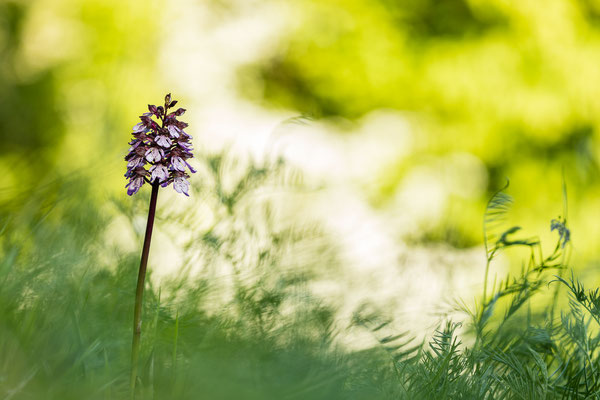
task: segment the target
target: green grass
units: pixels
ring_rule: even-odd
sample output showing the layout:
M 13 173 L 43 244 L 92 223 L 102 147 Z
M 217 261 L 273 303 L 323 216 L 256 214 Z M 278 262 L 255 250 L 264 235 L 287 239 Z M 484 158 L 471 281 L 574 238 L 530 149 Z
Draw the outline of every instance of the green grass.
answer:
M 148 282 L 144 300 L 139 399 L 559 399 L 600 398 L 600 360 L 599 355 L 600 291 L 586 291 L 575 278 L 563 279 L 568 250 L 559 239 L 552 255 L 542 255 L 540 241 L 520 238 L 515 228 L 501 229 L 501 217 L 511 200 L 501 192 L 491 201 L 486 214 L 486 248 L 490 263 L 498 252 L 521 246 L 530 251 L 521 273 L 487 285 L 487 292 L 474 303 L 463 303 L 463 321 L 444 321 L 425 343 L 416 342 L 410 332 L 392 332 L 389 319 L 357 309 L 352 326 L 372 333 L 378 344 L 366 350 L 354 351 L 338 346 L 336 338 L 342 328 L 335 321 L 335 311 L 309 292 L 310 271 L 336 262 L 317 225 L 275 229 L 276 214 L 270 211 L 269 199 L 261 189 L 273 183 L 293 186 L 299 180 L 279 162 L 249 167 L 230 165 L 222 155 L 207 157 L 203 186 L 194 193 L 210 211 L 214 221 L 205 227 L 194 226 L 194 211 L 167 209 L 158 224 L 175 224 L 188 233 L 183 268 L 199 262 L 203 267 L 192 279 L 181 273 L 157 287 Z M 37 189 L 0 214 L 0 399 L 128 399 L 128 386 L 133 299 L 139 255 L 105 246 L 103 233 L 111 219 L 94 202 L 83 181 L 72 179 Z M 289 249 L 308 241 L 322 244 L 322 258 L 309 260 L 311 269 L 289 266 Z M 121 214 L 131 217 L 134 205 L 115 200 Z M 214 273 L 224 266 L 231 268 L 228 283 Z M 560 310 L 561 299 L 569 298 L 568 309 Z M 545 299 L 544 307 L 531 301 L 536 296 Z

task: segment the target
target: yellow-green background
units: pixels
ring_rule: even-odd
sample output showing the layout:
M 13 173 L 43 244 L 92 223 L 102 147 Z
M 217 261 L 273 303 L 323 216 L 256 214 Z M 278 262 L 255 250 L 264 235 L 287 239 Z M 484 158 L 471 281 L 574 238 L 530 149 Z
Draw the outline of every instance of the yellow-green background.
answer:
M 375 109 L 391 109 L 405 113 L 415 141 L 410 155 L 383 167 L 364 192 L 375 209 L 387 208 L 409 171 L 452 153 L 470 153 L 486 165 L 488 180 L 484 191 L 475 198 L 451 197 L 443 218 L 416 238 L 420 241 L 445 241 L 460 248 L 480 244 L 482 214 L 487 197 L 509 177 L 516 202 L 514 220 L 529 232 L 550 239 L 549 220 L 562 213 L 562 175 L 569 192 L 569 224 L 573 231 L 575 267 L 595 266 L 600 215 L 598 128 L 600 124 L 600 0 L 503 1 L 499 0 L 291 0 L 286 2 L 227 0 L 186 1 L 40 0 L 0 2 L 0 200 L 3 207 L 16 209 L 39 185 L 51 185 L 59 178 L 86 176 L 99 204 L 110 196 L 124 195 L 124 156 L 131 127 L 148 102 L 158 102 L 167 91 L 179 92 L 182 103 L 198 107 L 212 103 L 215 90 L 194 92 L 190 87 L 201 87 L 206 76 L 185 67 L 190 58 L 210 61 L 211 53 L 195 24 L 214 29 L 246 14 L 260 20 L 262 9 L 279 12 L 285 21 L 269 37 L 270 45 L 236 63 L 231 86 L 239 98 L 269 110 L 309 116 L 318 120 L 355 121 Z M 236 38 L 254 34 L 241 27 L 223 41 L 224 51 L 237 52 Z M 264 24 L 271 24 L 279 18 L 264 14 Z M 202 126 L 190 113 L 191 125 Z

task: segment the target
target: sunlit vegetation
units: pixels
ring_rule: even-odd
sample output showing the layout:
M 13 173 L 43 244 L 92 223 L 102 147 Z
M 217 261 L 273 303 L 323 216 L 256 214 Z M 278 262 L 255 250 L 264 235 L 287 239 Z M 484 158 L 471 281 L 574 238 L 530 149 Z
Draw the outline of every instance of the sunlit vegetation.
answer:
M 571 244 L 566 219 L 552 221 L 557 241 L 552 252 L 544 255 L 538 239 L 521 237 L 518 227 L 505 227 L 505 216 L 513 200 L 501 190 L 490 200 L 485 216 L 487 256 L 491 264 L 499 253 L 518 247 L 529 249 L 520 274 L 488 282 L 478 300 L 457 302 L 461 320 L 440 320 L 439 328 L 421 343 L 410 330 L 395 331 L 389 319 L 367 307 L 357 309 L 350 324 L 340 325 L 335 309 L 311 293 L 306 283 L 318 278 L 319 270 L 336 264 L 335 248 L 327 245 L 318 226 L 308 222 L 281 230 L 272 208 L 273 197 L 264 193 L 269 187 L 287 191 L 302 184 L 295 174 L 280 161 L 260 165 L 237 162 L 224 154 L 205 155 L 201 173 L 206 185 L 190 194 L 203 197 L 208 210 L 185 210 L 176 206 L 161 221 L 189 232 L 182 270 L 157 287 L 149 280 L 143 312 L 144 328 L 141 346 L 138 399 L 194 399 L 201 395 L 217 399 L 276 399 L 404 399 L 588 398 L 600 395 L 598 363 L 598 293 L 573 278 L 566 265 Z M 84 181 L 73 179 L 31 193 L 21 212 L 2 216 L 0 311 L 0 391 L 6 399 L 119 399 L 128 397 L 131 315 L 138 254 L 110 249 L 103 240 L 106 221 L 90 204 Z M 374 342 L 359 351 L 342 347 L 336 338 L 353 330 L 370 332 Z M 115 198 L 115 207 L 128 214 L 134 206 Z M 531 301 L 536 296 L 551 298 L 543 309 Z M 43 199 L 52 196 L 59 207 L 48 207 Z M 212 216 L 208 225 L 195 222 L 199 216 Z M 321 243 L 307 254 L 305 243 Z M 568 307 L 560 306 L 559 298 L 569 298 Z M 300 263 L 298 249 L 306 253 Z
M 189 162 L 199 172 L 190 178 L 189 199 L 161 193 L 145 289 L 135 397 L 139 399 L 600 399 L 600 281 L 597 275 L 599 226 L 600 0 L 505 1 L 501 0 L 220 0 L 168 2 L 163 0 L 0 0 L 0 399 L 126 399 L 130 398 L 131 329 L 136 277 L 149 194 L 147 185 L 132 199 L 124 194 L 126 141 L 142 106 L 172 90 L 187 107 L 196 158 Z M 390 295 L 396 303 L 435 304 L 436 327 L 407 323 L 410 315 L 369 301 Z M 465 258 L 472 269 L 437 261 L 441 254 L 476 254 L 481 258 Z M 409 266 L 413 249 L 432 257 Z M 317 192 L 327 212 L 311 213 Z M 474 278 L 457 290 L 451 285 L 467 274 Z M 355 230 L 367 245 L 341 237 Z M 373 292 L 369 299 L 361 299 L 360 289 Z M 340 209 L 335 221 L 325 214 Z M 342 303 L 355 293 L 355 304 Z

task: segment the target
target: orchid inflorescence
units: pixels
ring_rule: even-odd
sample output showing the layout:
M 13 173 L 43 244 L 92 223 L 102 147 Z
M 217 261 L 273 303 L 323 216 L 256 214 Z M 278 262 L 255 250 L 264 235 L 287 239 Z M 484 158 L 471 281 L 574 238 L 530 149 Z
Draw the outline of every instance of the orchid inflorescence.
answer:
M 166 187 L 172 182 L 175 190 L 188 196 L 189 178 L 186 168 L 192 173 L 197 172 L 188 164 L 187 159 L 193 158 L 191 141 L 192 137 L 183 130 L 188 124 L 176 119 L 187 111 L 181 107 L 175 111 L 168 113 L 169 109 L 174 107 L 178 101 L 171 99 L 171 94 L 166 94 L 164 106 L 148 105 L 149 112 L 144 113 L 140 117 L 141 122 L 134 126 L 132 134 L 135 138 L 128 142 L 131 146 L 125 160 L 128 161 L 125 177 L 130 179 L 126 186 L 128 195 L 134 195 L 146 183 L 154 183 L 157 179 L 161 186 Z M 158 124 L 153 118 L 158 118 Z M 146 169 L 148 163 L 150 168 Z

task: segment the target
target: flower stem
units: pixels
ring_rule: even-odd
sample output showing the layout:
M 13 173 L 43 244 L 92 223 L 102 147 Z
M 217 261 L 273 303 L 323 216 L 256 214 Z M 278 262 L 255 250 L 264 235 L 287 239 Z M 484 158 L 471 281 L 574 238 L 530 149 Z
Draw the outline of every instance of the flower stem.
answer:
M 152 190 L 149 209 L 144 242 L 139 270 L 135 299 L 132 348 L 131 363 L 131 373 L 130 382 L 131 398 L 133 399 L 135 395 L 135 389 L 137 378 L 137 371 L 140 347 L 142 303 L 147 264 L 153 227 L 154 223 L 156 206 L 159 187 L 159 183 L 156 179 L 152 186 Z

